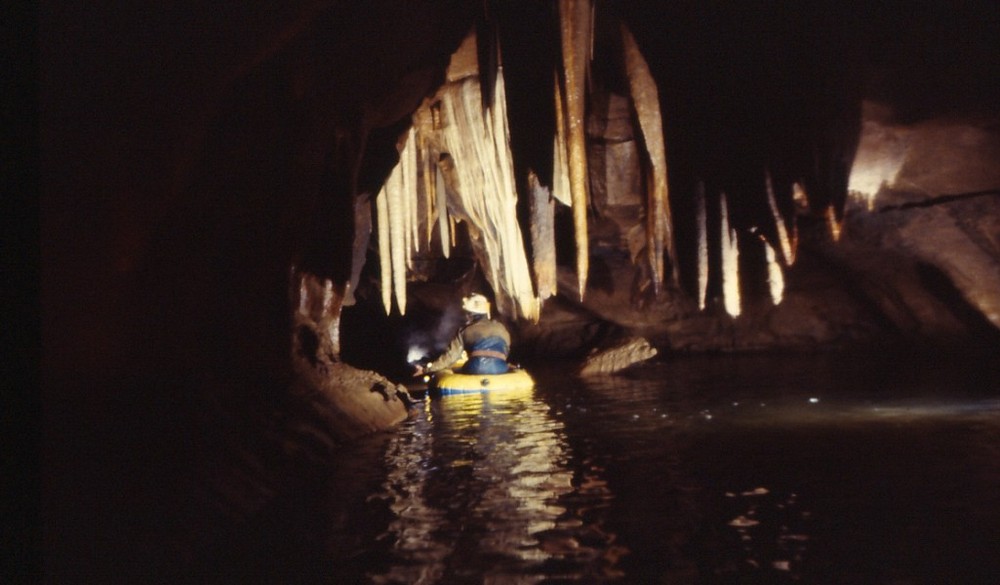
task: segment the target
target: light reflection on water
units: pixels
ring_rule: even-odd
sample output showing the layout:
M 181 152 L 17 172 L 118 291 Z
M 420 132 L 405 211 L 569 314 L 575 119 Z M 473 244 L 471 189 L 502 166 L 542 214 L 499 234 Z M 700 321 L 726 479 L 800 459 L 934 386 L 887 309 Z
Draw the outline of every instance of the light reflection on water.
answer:
M 365 521 L 382 525 L 372 542 L 358 544 L 368 550 L 365 578 L 372 583 L 537 583 L 541 582 L 708 583 L 932 583 L 954 577 L 964 583 L 989 583 L 1000 568 L 1000 393 L 997 376 L 942 368 L 885 372 L 820 357 L 789 362 L 777 357 L 673 360 L 614 377 L 575 381 L 559 371 L 538 373 L 539 388 L 516 396 L 478 395 L 427 399 L 422 410 L 386 443 L 382 484 L 367 498 Z
M 609 496 L 603 480 L 585 473 L 575 487 L 563 425 L 550 416 L 548 407 L 529 392 L 464 395 L 426 401 L 425 407 L 389 445 L 386 455 L 388 474 L 381 490 L 369 500 L 383 500 L 394 516 L 382 538 L 393 541 L 390 553 L 394 561 L 385 573 L 369 575 L 374 583 L 422 583 L 453 582 L 487 574 L 491 583 L 535 583 L 559 570 L 549 564 L 569 560 L 577 566 L 574 573 L 586 573 L 607 550 L 608 535 L 599 536 L 600 548 L 582 544 L 574 534 L 584 523 L 560 497 L 577 491 L 592 506 Z M 600 531 L 597 524 L 587 527 L 590 532 Z

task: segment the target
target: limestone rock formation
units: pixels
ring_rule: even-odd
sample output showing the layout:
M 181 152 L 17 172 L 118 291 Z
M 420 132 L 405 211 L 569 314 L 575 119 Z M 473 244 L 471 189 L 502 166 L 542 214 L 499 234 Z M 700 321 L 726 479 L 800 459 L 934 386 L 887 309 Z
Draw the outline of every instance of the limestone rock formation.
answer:
M 657 355 L 657 350 L 650 345 L 649 341 L 642 338 L 632 337 L 612 347 L 595 352 L 588 357 L 580 368 L 578 373 L 582 376 L 589 376 L 616 373 L 632 365 L 649 359 Z
M 293 298 L 297 307 L 293 317 L 292 364 L 297 375 L 290 394 L 313 413 L 315 418 L 325 422 L 328 431 L 335 440 L 343 442 L 377 431 L 389 428 L 405 419 L 411 404 L 405 387 L 394 383 L 378 373 L 353 367 L 340 359 L 339 325 L 343 294 L 335 288 L 329 279 L 321 279 L 309 274 L 296 275 L 299 286 L 293 288 Z

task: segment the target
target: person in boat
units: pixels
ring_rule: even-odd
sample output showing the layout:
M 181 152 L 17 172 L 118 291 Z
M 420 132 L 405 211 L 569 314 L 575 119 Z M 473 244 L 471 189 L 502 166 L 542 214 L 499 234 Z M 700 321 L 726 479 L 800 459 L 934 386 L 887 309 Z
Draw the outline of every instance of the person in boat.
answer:
M 490 318 L 490 304 L 485 296 L 477 293 L 463 298 L 462 308 L 465 313 L 466 322 L 441 356 L 425 366 L 417 365 L 414 376 L 434 373 L 448 368 L 461 358 L 463 350 L 469 357 L 460 373 L 469 374 L 503 374 L 509 371 L 508 359 L 511 338 L 507 328 L 501 323 Z

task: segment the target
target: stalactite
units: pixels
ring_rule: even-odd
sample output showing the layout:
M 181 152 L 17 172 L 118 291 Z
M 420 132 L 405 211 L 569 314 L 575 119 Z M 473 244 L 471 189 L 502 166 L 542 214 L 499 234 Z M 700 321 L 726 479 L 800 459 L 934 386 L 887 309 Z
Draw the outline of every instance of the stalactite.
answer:
M 352 255 L 352 265 L 351 276 L 346 288 L 344 306 L 350 306 L 356 303 L 354 294 L 358 286 L 362 269 L 364 265 L 372 230 L 371 202 L 368 194 L 355 197 L 354 206 L 354 235 Z
M 451 234 L 449 216 L 447 205 L 447 193 L 443 176 L 439 167 L 436 163 L 433 170 L 435 177 L 436 207 L 437 217 L 438 232 L 443 258 L 449 258 L 451 248 L 455 245 Z
M 345 286 L 344 306 L 354 305 L 356 301 L 355 295 L 364 265 L 371 236 L 372 228 L 371 201 L 369 193 L 359 194 L 359 176 L 361 169 L 368 138 L 368 130 L 363 123 L 358 132 L 352 136 L 356 139 L 356 146 L 350 147 L 352 133 L 337 133 L 337 149 L 345 148 L 353 151 L 352 161 L 350 167 L 350 195 L 353 199 L 354 221 L 354 235 L 352 243 L 352 255 L 351 274 Z
M 407 230 L 410 240 L 408 248 L 407 266 L 412 269 L 412 254 L 420 250 L 420 217 L 421 185 L 419 167 L 421 156 L 418 147 L 415 129 L 411 125 L 407 146 L 408 151 L 406 159 L 407 167 L 405 171 L 409 178 L 404 192 L 410 194 L 407 198 Z
M 340 318 L 343 299 L 342 291 L 335 291 L 332 280 L 326 278 L 324 282 L 322 302 L 323 317 L 320 322 L 325 325 L 326 332 L 329 336 L 331 343 L 331 347 L 335 356 L 339 356 L 341 351 L 340 342 Z
M 438 94 L 440 105 L 440 152 L 447 152 L 452 163 L 441 167 L 447 183 L 453 184 L 448 196 L 454 198 L 447 207 L 456 209 L 462 219 L 467 220 L 474 246 L 479 248 L 477 256 L 496 295 L 499 309 L 537 320 L 539 304 L 535 296 L 520 228 L 517 222 L 517 194 L 514 182 L 514 167 L 510 149 L 503 70 L 499 68 L 496 75 L 493 104 L 488 112 L 483 111 L 479 80 L 474 76 L 467 76 L 446 85 Z M 475 43 L 465 43 L 460 51 L 475 52 Z M 456 54 L 452 62 L 468 63 L 469 59 Z M 454 79 L 449 71 L 448 79 Z
M 533 254 L 533 263 L 536 289 L 539 299 L 543 300 L 555 295 L 557 291 L 557 272 L 554 227 L 554 202 L 548 190 L 539 181 L 534 171 L 529 171 L 528 184 L 529 185 L 531 238 Z
M 552 196 L 561 203 L 567 206 L 572 206 L 572 200 L 569 173 L 567 131 L 564 109 L 564 100 L 558 76 L 556 73 L 554 86 L 555 106 L 556 127 L 553 139 L 553 177 Z
M 506 117 L 506 103 L 503 74 L 501 70 L 497 72 L 493 108 L 484 116 L 478 81 L 471 78 L 447 85 L 441 95 L 443 124 L 442 142 L 453 160 L 452 170 L 455 187 L 453 196 L 457 197 L 456 204 L 470 224 L 470 233 L 475 243 L 483 248 L 480 260 L 487 277 L 497 294 L 498 305 L 501 310 L 514 312 L 532 320 L 537 320 L 539 305 L 535 295 L 516 215 L 516 199 Z
M 376 212 L 379 254 L 381 276 L 380 281 L 381 296 L 386 314 L 390 315 L 392 304 L 392 280 L 389 215 L 388 208 L 388 196 L 384 184 L 376 198 Z
M 508 242 L 518 242 L 524 262 L 525 274 L 528 278 L 526 287 L 529 298 L 533 298 L 533 289 L 522 240 L 516 210 L 517 196 L 513 158 L 510 148 L 510 135 L 506 109 L 506 96 L 505 81 L 502 67 L 498 67 L 495 78 L 494 101 L 489 113 L 491 131 L 489 135 L 493 141 L 493 151 L 496 158 L 497 178 L 500 191 L 511 195 L 499 204 L 508 208 L 507 213 L 502 216 L 504 219 L 498 227 L 504 231 L 502 240 Z M 514 292 L 516 296 L 525 283 L 513 282 L 514 272 L 504 270 L 503 275 L 511 286 L 508 290 Z M 499 261 L 492 264 L 501 264 Z
M 762 243 L 765 248 L 765 252 L 768 272 L 768 280 L 769 290 L 772 302 L 775 306 L 779 305 L 783 300 L 784 282 L 783 270 L 781 264 L 777 261 L 775 249 L 766 239 L 761 238 Z
M 721 247 L 722 264 L 723 297 L 725 309 L 730 316 L 737 317 L 741 312 L 741 305 L 739 273 L 738 233 L 731 227 L 728 214 L 728 206 L 725 193 L 720 193 L 720 202 L 721 216 L 720 220 L 722 237 Z
M 498 310 L 537 321 L 540 307 L 517 218 L 517 197 L 506 107 L 505 81 L 502 66 L 496 69 L 490 107 L 484 110 L 481 85 L 475 58 L 475 36 L 471 34 L 453 56 L 446 76 L 449 82 L 423 104 L 415 114 L 397 165 L 391 173 L 377 200 L 379 223 L 380 260 L 383 266 L 382 291 L 388 313 L 393 295 L 401 314 L 405 313 L 407 268 L 412 268 L 412 253 L 419 250 L 424 226 L 430 239 L 431 223 L 436 221 L 443 256 L 448 257 L 456 239 L 456 221 L 465 221 L 476 256 L 496 295 Z M 546 295 L 555 293 L 554 243 L 550 243 L 552 266 Z
M 417 150 L 415 135 L 415 130 L 412 126 L 407 132 L 407 136 L 397 169 L 400 175 L 401 183 L 401 195 L 399 199 L 402 205 L 403 232 L 404 242 L 403 248 L 404 256 L 404 264 L 408 269 L 412 269 L 412 252 L 418 248 L 418 225 L 416 209 L 418 197 Z
M 650 179 L 647 183 L 647 233 L 648 251 L 654 288 L 658 294 L 664 279 L 664 250 L 671 262 L 673 282 L 678 282 L 677 265 L 671 226 L 672 222 L 669 202 L 666 151 L 658 90 L 647 64 L 634 38 L 628 28 L 622 23 L 621 33 L 631 96 L 637 115 L 641 132 L 651 164 Z
M 799 182 L 795 182 L 792 187 L 793 193 L 793 201 L 799 213 L 806 213 L 809 209 L 808 193 L 806 191 L 804 186 Z
M 825 214 L 830 235 L 834 242 L 838 242 L 840 238 L 842 229 L 842 220 L 838 220 L 837 217 L 836 210 L 832 202 L 827 208 Z
M 418 150 L 420 154 L 420 174 L 423 180 L 422 214 L 420 223 L 425 227 L 422 244 L 429 249 L 432 240 L 434 228 L 437 197 L 436 190 L 437 167 L 433 162 L 433 154 L 425 133 L 418 133 Z
M 562 53 L 565 81 L 564 91 L 565 103 L 565 119 L 568 130 L 568 158 L 575 240 L 577 249 L 576 257 L 579 299 L 583 300 L 589 268 L 589 243 L 587 217 L 589 195 L 584 124 L 586 87 L 589 61 L 592 9 L 590 0 L 560 0 L 559 5 Z
M 792 230 L 790 236 L 790 242 L 793 255 L 797 257 L 797 253 L 799 242 L 798 217 L 800 215 L 809 213 L 810 207 L 808 199 L 808 195 L 803 185 L 798 182 L 794 182 L 792 186 L 793 203 L 795 208 L 795 212 L 792 217 Z
M 772 214 L 775 224 L 781 252 L 782 252 L 782 260 L 786 266 L 790 266 L 794 264 L 795 260 L 795 252 L 792 247 L 783 217 L 777 205 L 771 176 L 769 171 L 765 171 L 765 182 L 769 208 Z
M 696 194 L 696 202 L 698 249 L 697 247 L 698 260 L 697 264 L 698 268 L 697 280 L 699 305 L 700 311 L 705 308 L 707 293 L 709 270 L 707 235 L 707 215 L 704 183 L 699 181 Z
M 448 222 L 450 247 L 453 248 L 457 245 L 457 221 L 455 217 L 449 214 Z
M 389 227 L 390 253 L 393 291 L 399 313 L 405 315 L 406 303 L 406 260 L 407 234 L 405 230 L 405 221 L 404 217 L 405 205 L 403 199 L 407 196 L 404 192 L 401 165 L 397 165 L 393 170 L 388 179 L 385 186 L 385 192 L 387 196 Z
M 498 216 L 491 216 L 487 209 L 489 193 L 501 194 L 496 191 L 500 186 L 496 176 L 495 157 L 492 152 L 493 143 L 487 128 L 489 122 L 478 105 L 481 101 L 478 80 L 466 79 L 460 83 L 458 92 L 446 94 L 443 99 L 446 120 L 444 129 L 445 143 L 453 159 L 455 193 L 459 198 L 466 215 L 475 227 L 474 239 L 485 248 L 485 257 L 480 259 L 489 282 L 497 283 L 497 265 L 502 257 L 498 254 L 497 243 L 490 235 L 502 236 L 504 232 L 497 229 Z

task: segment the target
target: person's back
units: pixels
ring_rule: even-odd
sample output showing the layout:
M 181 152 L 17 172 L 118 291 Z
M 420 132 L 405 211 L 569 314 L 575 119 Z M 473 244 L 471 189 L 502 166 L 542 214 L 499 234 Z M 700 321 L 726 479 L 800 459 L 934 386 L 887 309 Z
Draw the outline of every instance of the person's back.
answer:
M 510 349 L 510 337 L 509 333 L 504 325 L 484 315 L 474 316 L 472 322 L 461 331 L 462 342 L 469 359 L 462 369 L 463 373 L 476 374 L 497 374 L 506 373 L 509 369 L 507 361 Z
M 462 307 L 466 314 L 467 324 L 460 330 L 447 349 L 440 357 L 424 367 L 417 366 L 414 375 L 437 372 L 449 367 L 456 362 L 464 350 L 468 358 L 462 369 L 462 373 L 473 374 L 502 374 L 510 370 L 507 361 L 510 350 L 511 339 L 507 328 L 501 323 L 490 318 L 490 303 L 482 294 L 473 294 L 463 299 Z

